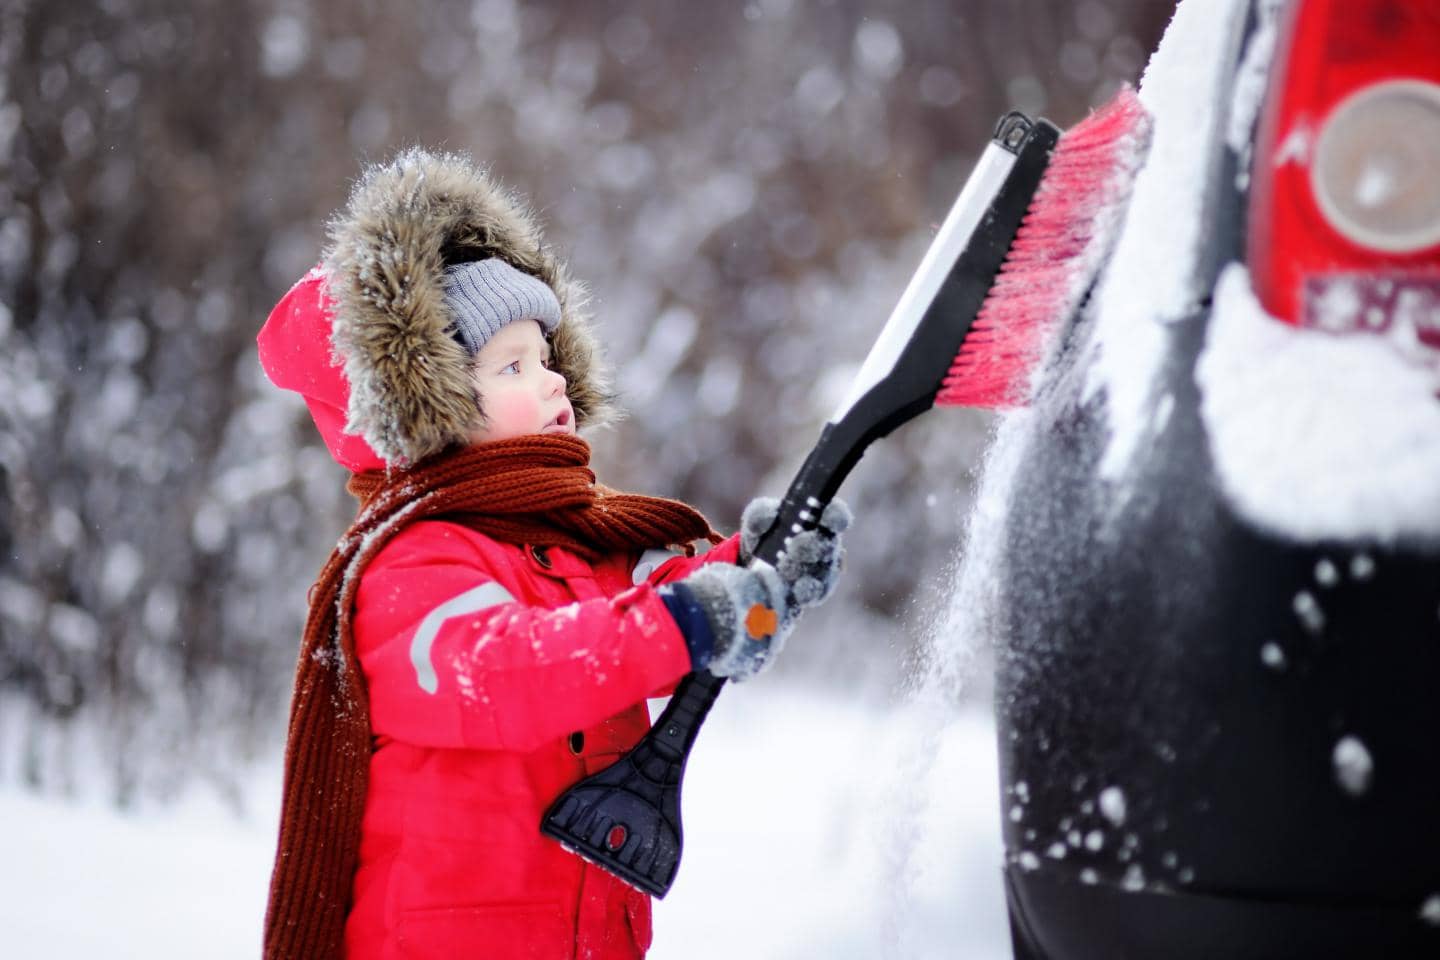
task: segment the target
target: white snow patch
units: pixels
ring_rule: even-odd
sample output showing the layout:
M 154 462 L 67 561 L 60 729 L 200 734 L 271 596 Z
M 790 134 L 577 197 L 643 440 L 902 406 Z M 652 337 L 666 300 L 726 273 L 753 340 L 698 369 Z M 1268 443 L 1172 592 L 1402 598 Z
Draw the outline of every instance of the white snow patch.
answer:
M 97 803 L 36 796 L 7 785 L 0 792 L 0 818 L 6 823 L 5 870 L 0 872 L 0 923 L 5 931 L 6 957 L 80 958 L 94 955 L 117 958 L 251 958 L 260 954 L 262 922 L 274 849 L 279 781 L 257 785 L 258 812 L 241 818 L 206 799 L 191 796 L 174 808 L 125 814 Z
M 1302 590 L 1295 595 L 1292 602 L 1293 610 L 1304 628 L 1313 635 L 1317 635 L 1323 632 L 1326 620 L 1324 612 L 1315 598 L 1309 591 Z
M 819 116 L 827 114 L 843 100 L 845 93 L 845 84 L 828 66 L 818 65 L 810 68 L 802 76 L 795 88 L 795 100 L 806 112 Z
M 1206 193 L 1197 186 L 1209 182 L 1213 150 L 1227 102 L 1225 70 L 1249 4 L 1244 0 L 1182 1 L 1142 79 L 1138 96 L 1154 119 L 1153 137 L 1147 159 L 1137 179 L 1114 256 L 1097 292 L 1095 333 L 1099 353 L 1090 373 L 1092 390 L 1103 386 L 1107 393 L 1111 435 L 1101 467 L 1102 477 L 1119 479 L 1147 429 L 1151 388 L 1163 351 L 1163 323 L 1178 321 L 1192 313 L 1206 291 L 1200 289 L 1198 256 L 1205 246 L 1200 237 Z
M 229 518 L 224 507 L 208 497 L 200 502 L 192 515 L 190 532 L 193 543 L 202 551 L 208 553 L 215 553 L 224 547 L 229 531 Z
M 1332 759 L 1336 780 L 1347 793 L 1357 796 L 1367 792 L 1373 776 L 1374 764 L 1369 750 L 1359 738 L 1352 735 L 1346 735 L 1336 743 Z
M 1126 799 L 1122 790 L 1114 785 L 1103 789 L 1099 796 L 1099 805 L 1102 815 L 1113 824 L 1118 827 L 1124 823 L 1127 811 Z
M 1261 645 L 1261 660 L 1269 668 L 1278 671 L 1285 669 L 1287 662 L 1283 649 L 1276 643 L 1272 641 Z
M 1226 143 L 1241 159 L 1236 172 L 1237 187 L 1243 190 L 1248 185 L 1252 136 L 1264 98 L 1270 65 L 1274 59 L 1279 15 L 1283 7 L 1283 0 L 1257 0 L 1257 25 L 1248 42 L 1235 79 L 1226 134 Z
M 100 581 L 101 591 L 106 598 L 112 601 L 123 600 L 134 588 L 141 578 L 144 571 L 144 560 L 139 550 L 128 542 L 120 541 L 113 544 L 106 552 L 101 572 Z
M 1386 341 L 1362 334 L 1339 336 L 1290 326 L 1268 316 L 1256 300 L 1245 267 L 1232 263 L 1220 277 L 1206 344 L 1195 373 L 1202 393 L 1201 409 L 1221 487 L 1236 511 L 1261 528 L 1303 540 L 1435 538 L 1440 531 L 1440 405 L 1435 396 L 1440 383 L 1435 370 L 1409 362 Z
M 304 63 L 310 49 L 310 34 L 305 22 L 298 17 L 286 13 L 273 17 L 265 23 L 261 36 L 261 66 L 264 73 L 274 77 L 283 77 L 291 75 Z
M 866 73 L 882 81 L 887 81 L 893 78 L 903 65 L 903 45 L 896 29 L 886 20 L 873 19 L 864 21 L 857 29 L 854 44 L 856 59 Z
M 656 932 L 650 960 L 757 957 L 791 960 L 820 956 L 832 960 L 993 960 L 1010 955 L 1004 899 L 994 729 L 987 713 L 945 706 L 932 716 L 914 707 L 868 706 L 772 684 L 756 685 L 716 705 L 686 773 L 685 854 L 673 891 L 654 905 Z M 246 814 L 240 818 L 211 799 L 192 795 L 175 807 L 122 814 L 99 803 L 32 796 L 9 782 L 0 784 L 0 818 L 7 826 L 0 882 L 0 928 L 5 929 L 5 957 L 238 960 L 258 956 L 278 815 L 281 756 L 240 780 Z M 923 740 L 925 765 L 920 769 L 857 760 L 856 743 L 874 744 L 874 756 L 892 757 Z M 902 878 L 888 868 L 898 827 L 924 837 Z M 916 801 L 913 820 L 897 821 L 887 801 L 906 792 Z M 714 908 L 746 890 L 742 924 L 733 911 Z
M 217 478 L 213 486 L 214 493 L 221 503 L 231 506 L 237 506 L 282 489 L 293 479 L 295 465 L 293 457 L 286 453 L 257 458 L 227 470 Z
M 1289 163 L 1308 163 L 1313 137 L 1313 131 L 1307 126 L 1299 123 L 1284 140 L 1277 146 L 1274 163 L 1277 167 Z
M 179 597 L 174 586 L 167 583 L 156 584 L 148 593 L 142 608 L 141 621 L 154 639 L 166 640 L 173 634 L 179 615 Z
M 49 608 L 49 622 L 50 634 L 62 649 L 74 652 L 92 652 L 97 649 L 102 631 L 101 625 L 91 613 L 78 606 L 62 603 L 52 603 Z
M 1174 395 L 1166 392 L 1156 403 L 1151 425 L 1151 434 L 1157 436 L 1163 432 L 1173 412 L 1174 406 Z
M 1343 332 L 1351 327 L 1357 314 L 1361 311 L 1364 301 L 1356 283 L 1340 280 L 1336 280 L 1326 284 L 1323 290 L 1313 299 L 1312 318 L 1315 326 L 1325 331 Z
M 1421 920 L 1433 926 L 1440 926 L 1440 894 L 1432 894 L 1422 904 L 1418 915 Z
M 47 600 L 42 592 L 23 582 L 6 577 L 0 576 L 0 616 L 23 628 L 33 628 L 41 623 L 46 614 Z
M 632 404 L 640 405 L 655 397 L 673 372 L 689 352 L 699 329 L 699 321 L 693 311 L 679 306 L 667 309 L 655 322 L 643 348 L 621 370 L 621 380 L 628 398 Z

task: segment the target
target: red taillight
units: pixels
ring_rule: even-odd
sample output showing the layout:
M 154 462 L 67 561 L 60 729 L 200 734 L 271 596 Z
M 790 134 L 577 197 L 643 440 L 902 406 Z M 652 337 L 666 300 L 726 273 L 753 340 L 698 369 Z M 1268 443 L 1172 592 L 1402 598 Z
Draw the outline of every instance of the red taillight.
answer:
M 1440 264 L 1440 3 L 1435 0 L 1292 0 L 1283 24 L 1253 159 L 1247 251 L 1255 291 L 1269 313 L 1296 324 L 1312 320 L 1319 299 L 1344 279 L 1381 278 L 1403 285 L 1412 280 L 1428 289 Z

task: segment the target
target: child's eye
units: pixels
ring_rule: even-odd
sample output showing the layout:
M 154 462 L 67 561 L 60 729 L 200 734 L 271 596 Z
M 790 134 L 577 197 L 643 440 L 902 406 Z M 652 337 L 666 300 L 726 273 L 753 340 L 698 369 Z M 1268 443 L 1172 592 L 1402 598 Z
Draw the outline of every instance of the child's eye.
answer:
M 501 370 L 501 374 L 519 374 L 519 361 L 514 361 Z

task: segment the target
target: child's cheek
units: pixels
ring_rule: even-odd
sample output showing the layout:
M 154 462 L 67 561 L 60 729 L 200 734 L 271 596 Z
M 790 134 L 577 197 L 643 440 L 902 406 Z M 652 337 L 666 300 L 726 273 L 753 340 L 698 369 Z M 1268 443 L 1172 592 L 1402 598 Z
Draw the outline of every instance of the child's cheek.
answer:
M 496 439 L 512 437 L 539 431 L 543 425 L 539 421 L 539 400 L 526 391 L 507 390 L 496 392 L 484 406 L 491 433 Z

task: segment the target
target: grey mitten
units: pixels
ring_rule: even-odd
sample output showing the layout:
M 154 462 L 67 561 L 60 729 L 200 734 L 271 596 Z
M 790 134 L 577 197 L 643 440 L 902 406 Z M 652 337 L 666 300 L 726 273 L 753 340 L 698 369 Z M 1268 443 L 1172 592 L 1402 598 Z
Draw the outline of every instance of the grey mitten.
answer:
M 797 603 L 802 607 L 813 607 L 824 601 L 833 592 L 843 565 L 844 551 L 839 537 L 851 524 L 853 515 L 844 500 L 835 499 L 826 506 L 816 529 L 803 531 L 791 537 L 777 560 L 776 570 L 789 586 Z M 741 524 L 740 564 L 748 564 L 761 537 L 774 524 L 780 501 L 769 496 L 751 500 L 742 513 Z
M 658 591 L 685 638 L 694 670 L 708 669 L 712 674 L 740 681 L 755 676 L 770 666 L 785 644 L 799 612 L 788 587 L 774 568 L 758 561 L 750 568 L 721 563 L 707 564 L 682 580 L 663 587 Z

